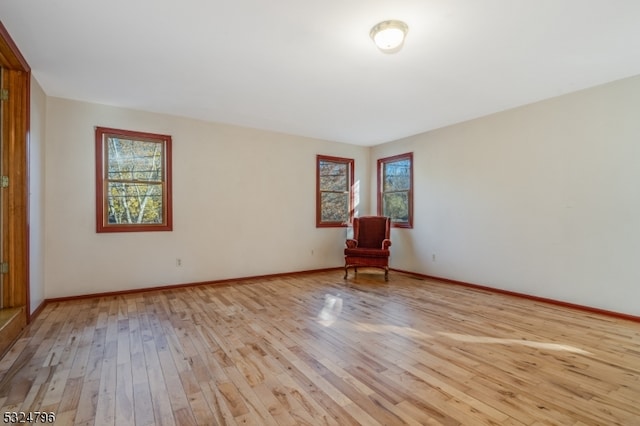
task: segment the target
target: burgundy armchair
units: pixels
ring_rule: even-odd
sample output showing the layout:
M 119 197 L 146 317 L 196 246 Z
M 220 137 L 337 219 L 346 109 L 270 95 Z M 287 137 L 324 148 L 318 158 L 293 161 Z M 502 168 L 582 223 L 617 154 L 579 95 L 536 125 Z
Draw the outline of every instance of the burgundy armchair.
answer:
M 377 216 L 366 216 L 353 219 L 353 239 L 346 239 L 346 247 L 344 251 L 345 257 L 345 273 L 344 278 L 348 278 L 348 268 L 353 267 L 357 276 L 357 267 L 372 267 L 385 269 L 385 281 L 388 281 L 388 262 L 390 254 L 389 248 L 391 245 L 390 235 L 391 221 L 389 217 Z

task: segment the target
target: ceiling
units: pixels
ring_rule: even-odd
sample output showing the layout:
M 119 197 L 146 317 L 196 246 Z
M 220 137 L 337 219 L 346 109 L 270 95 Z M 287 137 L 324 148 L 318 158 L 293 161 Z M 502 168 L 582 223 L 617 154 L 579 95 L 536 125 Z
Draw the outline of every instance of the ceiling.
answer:
M 0 18 L 31 67 L 34 76 L 48 96 L 67 98 L 368 146 L 393 140 L 626 77 L 640 75 L 640 0 L 335 0 L 313 1 L 287 0 L 120 0 L 98 1 L 76 0 L 1 0 Z M 371 26 L 388 19 L 404 20 L 410 28 L 403 50 L 395 54 L 385 54 L 376 49 L 368 35 Z

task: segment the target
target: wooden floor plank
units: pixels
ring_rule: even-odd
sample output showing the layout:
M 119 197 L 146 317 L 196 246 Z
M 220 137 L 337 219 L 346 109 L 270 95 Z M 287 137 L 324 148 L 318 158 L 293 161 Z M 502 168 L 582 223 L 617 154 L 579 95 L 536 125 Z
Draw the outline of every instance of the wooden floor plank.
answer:
M 5 411 L 55 411 L 60 425 L 184 425 L 383 425 L 636 425 L 640 416 L 640 324 L 635 322 L 392 272 L 388 283 L 377 273 L 359 272 L 358 277 L 343 281 L 338 270 L 212 285 L 49 303 L 0 361 L 0 407 Z

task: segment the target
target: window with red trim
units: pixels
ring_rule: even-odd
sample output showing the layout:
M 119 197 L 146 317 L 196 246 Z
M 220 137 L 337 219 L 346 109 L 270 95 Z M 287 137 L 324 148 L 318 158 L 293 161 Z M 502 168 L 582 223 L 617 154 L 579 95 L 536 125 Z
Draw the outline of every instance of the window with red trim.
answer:
M 413 157 L 412 153 L 407 153 L 390 157 L 379 159 L 377 163 L 378 173 L 378 206 L 377 211 L 379 215 L 390 217 L 394 227 L 409 228 L 413 228 Z
M 354 170 L 354 159 L 318 155 L 316 164 L 317 180 L 316 203 L 316 227 L 343 227 L 352 222 L 354 205 L 353 207 L 354 194 L 353 192 Z
M 125 130 L 95 127 L 96 161 L 96 212 L 97 232 L 131 232 L 154 231 L 172 231 L 171 158 L 171 136 Z

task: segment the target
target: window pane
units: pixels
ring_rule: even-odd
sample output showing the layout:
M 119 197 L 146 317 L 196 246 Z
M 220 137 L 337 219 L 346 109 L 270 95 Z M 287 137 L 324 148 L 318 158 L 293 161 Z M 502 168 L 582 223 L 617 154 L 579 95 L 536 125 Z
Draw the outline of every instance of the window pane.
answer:
M 386 163 L 384 166 L 384 183 L 383 190 L 384 192 L 393 191 L 408 191 L 410 188 L 410 161 L 407 159 Z
M 409 208 L 408 210 L 409 203 L 408 192 L 395 192 L 393 193 L 389 193 L 383 194 L 383 215 L 391 218 L 392 222 L 409 222 Z
M 349 193 L 321 193 L 321 218 L 322 222 L 338 222 L 343 223 L 348 222 L 349 216 Z
M 352 204 L 354 199 L 353 189 L 354 169 L 354 159 L 336 157 L 316 155 L 316 173 L 317 177 L 316 196 L 316 227 L 343 227 L 351 221 L 354 207 Z
M 338 163 L 326 161 L 320 161 L 320 191 L 348 191 L 348 165 L 344 163 Z
M 406 228 L 413 228 L 413 210 L 412 203 L 413 185 L 412 181 L 413 159 L 413 153 L 406 153 L 385 158 L 378 159 L 378 204 L 377 213 L 391 218 L 393 227 Z
M 107 179 L 112 180 L 132 180 L 153 181 L 158 182 L 162 181 L 162 144 L 157 142 L 139 141 L 108 137 L 108 174 Z
M 95 127 L 96 160 L 96 232 L 127 232 L 172 231 L 173 227 L 172 213 L 171 154 L 172 137 L 167 135 L 99 127 Z
M 163 223 L 163 219 L 162 215 L 163 209 L 162 184 L 127 183 L 117 182 L 108 182 L 108 194 L 107 198 L 108 208 L 108 224 L 158 224 Z

